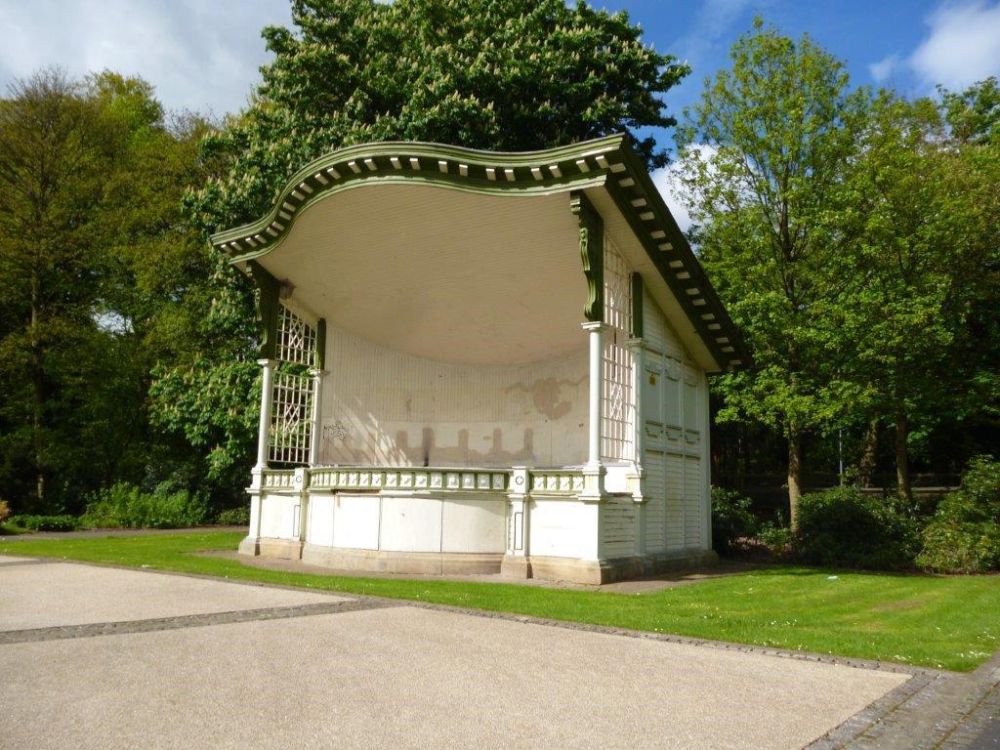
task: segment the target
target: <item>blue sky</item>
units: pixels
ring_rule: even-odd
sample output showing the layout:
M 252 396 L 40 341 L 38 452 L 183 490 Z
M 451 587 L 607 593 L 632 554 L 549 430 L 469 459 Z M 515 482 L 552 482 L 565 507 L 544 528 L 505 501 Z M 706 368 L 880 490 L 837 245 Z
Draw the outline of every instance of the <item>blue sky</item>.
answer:
M 694 73 L 665 97 L 669 113 L 676 115 L 698 98 L 704 78 L 726 64 L 731 43 L 750 28 L 756 14 L 790 35 L 810 34 L 822 47 L 846 62 L 854 84 L 888 85 L 909 96 L 933 93 L 937 82 L 956 90 L 1000 72 L 1000 0 L 590 0 L 593 6 L 628 11 L 633 21 L 643 26 L 645 41 L 690 63 Z M 184 109 L 221 114 L 241 108 L 259 77 L 258 67 L 268 61 L 259 32 L 267 24 L 290 25 L 289 0 L 0 0 L 0 26 L 4 31 L 4 42 L 0 47 L 0 88 L 44 66 L 59 65 L 74 77 L 105 68 L 142 76 L 155 85 L 160 99 L 169 109 Z M 673 141 L 669 132 L 655 132 L 658 141 L 668 149 Z M 655 177 L 667 196 L 670 174 L 662 172 Z M 682 227 L 688 219 L 668 196 Z
M 669 109 L 675 113 L 696 98 L 704 78 L 726 62 L 727 49 L 738 35 L 746 31 L 757 13 L 792 36 L 807 32 L 831 53 L 847 62 L 855 84 L 884 83 L 910 95 L 930 92 L 937 81 L 956 89 L 1000 71 L 1000 0 L 591 0 L 594 6 L 626 10 L 643 28 L 646 41 L 691 63 L 694 73 L 666 97 Z M 166 106 L 221 113 L 240 108 L 258 77 L 257 68 L 267 59 L 259 33 L 264 24 L 289 24 L 288 0 L 0 0 L 0 26 L 6 34 L 0 49 L 0 87 L 45 65 L 61 65 L 73 76 L 104 67 L 141 75 L 152 82 Z

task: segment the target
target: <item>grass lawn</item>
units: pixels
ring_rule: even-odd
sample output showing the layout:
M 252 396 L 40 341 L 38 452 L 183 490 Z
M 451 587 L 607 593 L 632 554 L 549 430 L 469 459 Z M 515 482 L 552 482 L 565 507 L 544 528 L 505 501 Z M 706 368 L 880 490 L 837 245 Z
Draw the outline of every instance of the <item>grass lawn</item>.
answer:
M 242 533 L 207 531 L 182 534 L 0 542 L 0 554 L 50 557 L 199 574 L 309 588 L 429 602 L 563 620 L 879 660 L 962 671 L 974 669 L 1000 647 L 1000 576 L 939 577 L 835 572 L 806 568 L 771 568 L 650 593 L 628 594 L 547 588 L 510 584 L 342 577 L 268 570 L 245 566 L 234 560 L 194 555 L 196 551 L 235 549 Z

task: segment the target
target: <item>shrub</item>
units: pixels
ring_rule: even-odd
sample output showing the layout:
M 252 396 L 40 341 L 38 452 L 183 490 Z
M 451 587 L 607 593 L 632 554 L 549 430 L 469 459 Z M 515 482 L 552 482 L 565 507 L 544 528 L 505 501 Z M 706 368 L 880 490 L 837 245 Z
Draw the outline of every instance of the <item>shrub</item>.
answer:
M 2 524 L 10 517 L 11 513 L 9 505 L 6 500 L 0 500 L 0 524 Z
M 786 525 L 782 514 L 779 514 L 776 521 L 768 521 L 761 525 L 757 535 L 758 540 L 774 555 L 781 555 L 786 554 L 792 540 L 792 536 L 790 528 Z
M 176 528 L 199 525 L 207 518 L 207 506 L 204 498 L 200 495 L 183 490 L 172 491 L 168 485 L 161 485 L 152 493 L 148 493 L 133 485 L 125 483 L 119 483 L 96 494 L 88 504 L 81 521 L 84 526 L 91 528 Z
M 882 497 L 864 493 L 857 487 L 845 486 L 803 496 L 800 500 L 798 528 L 793 536 L 792 543 L 795 554 L 806 562 L 817 565 L 880 569 L 899 569 L 912 567 L 918 547 L 918 535 L 917 522 L 898 499 Z
M 712 539 L 714 549 L 721 555 L 731 554 L 734 550 L 734 543 L 737 539 L 755 536 L 757 525 L 756 519 L 751 510 L 751 500 L 734 491 L 712 486 L 711 494 L 712 508 Z
M 250 511 L 248 506 L 240 506 L 240 507 L 223 510 L 217 514 L 216 522 L 221 525 L 244 526 L 249 525 L 249 521 Z
M 977 573 L 1000 570 L 1000 463 L 988 457 L 977 457 L 970 462 L 959 489 L 947 494 L 941 502 L 933 520 L 929 523 L 923 534 L 923 548 L 917 559 L 918 566 L 928 571 L 963 573 Z
M 22 514 L 9 517 L 7 521 L 8 525 L 36 532 L 43 531 L 71 531 L 79 529 L 79 519 L 71 515 L 32 515 Z

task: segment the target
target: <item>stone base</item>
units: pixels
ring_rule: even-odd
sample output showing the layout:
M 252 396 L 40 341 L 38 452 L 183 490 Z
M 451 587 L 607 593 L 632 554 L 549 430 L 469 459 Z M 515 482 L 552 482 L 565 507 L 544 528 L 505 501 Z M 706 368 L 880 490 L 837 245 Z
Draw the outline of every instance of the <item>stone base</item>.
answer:
M 715 551 L 690 549 L 672 553 L 662 553 L 613 559 L 593 560 L 532 556 L 529 560 L 532 577 L 547 580 L 599 585 L 672 571 L 715 564 L 719 561 Z
M 512 579 L 536 579 L 598 585 L 671 571 L 714 564 L 719 560 L 714 550 L 692 550 L 600 560 L 587 560 L 558 557 L 532 556 L 508 556 L 498 553 L 429 553 L 342 549 L 303 543 L 297 540 L 290 540 L 246 537 L 239 545 L 240 554 L 290 560 L 301 560 L 305 563 L 340 570 L 380 573 L 407 573 L 429 575 L 500 575 Z
M 502 553 L 427 553 L 342 549 L 309 544 L 305 544 L 302 550 L 302 562 L 341 570 L 398 573 L 453 575 L 499 574 L 501 570 Z
M 294 540 L 262 538 L 258 540 L 259 556 L 287 560 L 299 560 L 302 556 L 303 543 L 298 540 Z
M 505 555 L 502 560 L 501 565 L 500 572 L 502 576 L 513 579 L 527 579 L 532 577 L 532 566 L 529 558 L 522 556 Z
M 260 554 L 259 540 L 255 537 L 247 536 L 240 543 L 238 549 L 239 554 L 250 556 L 256 556 Z

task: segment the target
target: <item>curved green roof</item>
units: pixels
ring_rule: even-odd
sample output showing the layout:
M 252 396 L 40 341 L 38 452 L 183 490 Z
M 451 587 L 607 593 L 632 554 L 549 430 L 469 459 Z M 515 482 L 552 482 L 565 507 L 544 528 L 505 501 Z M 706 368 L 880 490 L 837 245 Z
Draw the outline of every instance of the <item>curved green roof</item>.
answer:
M 632 151 L 624 133 L 561 147 L 531 152 L 499 152 L 422 142 L 377 142 L 344 147 L 309 163 L 289 180 L 268 214 L 251 223 L 222 231 L 210 237 L 213 245 L 229 254 L 233 263 L 262 257 L 278 247 L 306 206 L 345 190 L 372 184 L 424 183 L 447 189 L 493 194 L 544 194 L 598 187 L 606 189 L 721 368 L 733 369 L 749 365 L 752 357 L 642 163 Z

